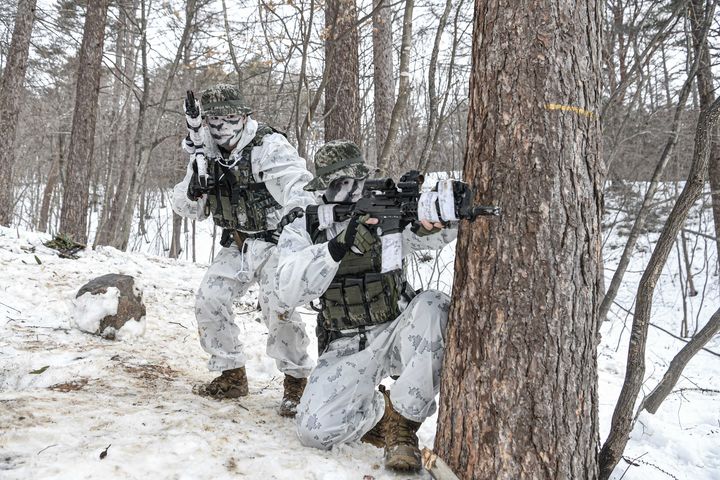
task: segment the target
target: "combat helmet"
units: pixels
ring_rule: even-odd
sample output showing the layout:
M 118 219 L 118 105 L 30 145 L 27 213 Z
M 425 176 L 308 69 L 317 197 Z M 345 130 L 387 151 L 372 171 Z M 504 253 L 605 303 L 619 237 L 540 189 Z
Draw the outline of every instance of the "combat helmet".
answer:
M 222 116 L 235 114 L 238 115 L 250 115 L 253 113 L 251 108 L 245 102 L 238 87 L 228 84 L 218 84 L 201 92 L 200 104 L 203 117 L 210 116 Z
M 303 188 L 308 191 L 325 190 L 334 179 L 349 177 L 358 180 L 366 178 L 370 173 L 370 169 L 366 166 L 361 152 L 358 146 L 353 142 L 346 140 L 333 140 L 323 145 L 314 156 L 314 160 L 316 177 Z

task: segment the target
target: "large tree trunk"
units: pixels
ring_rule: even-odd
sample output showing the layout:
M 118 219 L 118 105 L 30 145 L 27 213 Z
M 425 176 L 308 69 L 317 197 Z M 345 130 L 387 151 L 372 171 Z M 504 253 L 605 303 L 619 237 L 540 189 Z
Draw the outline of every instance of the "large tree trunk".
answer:
M 9 226 L 11 222 L 14 202 L 12 173 L 14 161 L 14 148 L 17 120 L 20 107 L 20 102 L 27 64 L 31 34 L 35 16 L 36 0 L 19 0 L 17 7 L 17 11 L 11 43 L 0 88 L 0 131 L 6 141 L 0 151 L 0 225 Z
M 64 188 L 61 216 L 60 231 L 81 243 L 87 243 L 87 214 L 89 190 L 88 178 L 91 168 L 102 66 L 103 43 L 109 0 L 87 1 L 87 7 L 83 38 L 79 55 L 79 66 L 76 89 L 76 96 L 69 147 L 66 180 Z
M 374 89 L 375 142 L 376 148 L 376 154 L 374 158 L 367 158 L 368 164 L 377 165 L 377 160 L 382 152 L 389 128 L 394 104 L 394 82 L 393 69 L 392 22 L 391 11 L 388 5 L 388 0 L 373 0 L 375 11 L 373 15 L 372 32 L 373 45 Z
M 355 0 L 328 0 L 326 5 L 325 20 L 327 37 L 325 43 L 325 64 L 327 83 L 325 91 L 325 106 L 324 135 L 325 141 L 347 139 L 361 145 L 360 118 L 359 71 L 359 60 L 358 53 L 359 37 L 356 24 L 357 16 Z
M 602 186 L 604 171 L 600 149 L 600 122 L 597 113 L 600 91 L 601 5 L 595 0 L 520 0 L 476 0 L 467 147 L 463 177 L 480 192 L 476 200 L 483 204 L 499 204 L 503 209 L 502 219 L 462 224 L 457 245 L 453 299 L 450 311 L 435 450 L 462 479 L 597 479 L 598 417 L 596 354 L 597 309 L 600 295 Z

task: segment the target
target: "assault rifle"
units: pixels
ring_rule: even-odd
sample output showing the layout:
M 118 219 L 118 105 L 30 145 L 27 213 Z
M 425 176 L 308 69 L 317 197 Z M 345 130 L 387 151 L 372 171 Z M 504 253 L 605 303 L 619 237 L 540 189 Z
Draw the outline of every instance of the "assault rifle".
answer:
M 421 187 L 425 178 L 417 171 L 410 171 L 401 177 L 397 185 L 391 178 L 369 179 L 365 181 L 362 196 L 357 202 L 332 204 L 333 222 L 340 222 L 355 216 L 368 215 L 379 220 L 377 227 L 381 236 L 402 232 L 410 224 L 419 220 L 418 212 L 420 207 L 420 216 L 429 220 L 438 221 L 444 224 L 463 219 L 473 221 L 479 216 L 498 216 L 502 213 L 499 206 L 479 206 L 472 203 L 474 192 L 470 186 L 462 182 L 452 181 L 452 206 L 440 201 L 436 195 L 422 196 Z M 307 206 L 308 223 L 329 223 L 319 217 L 321 206 Z M 425 215 L 426 212 L 435 212 L 435 215 Z M 449 187 L 446 182 L 443 187 Z M 444 192 L 446 196 L 451 192 Z

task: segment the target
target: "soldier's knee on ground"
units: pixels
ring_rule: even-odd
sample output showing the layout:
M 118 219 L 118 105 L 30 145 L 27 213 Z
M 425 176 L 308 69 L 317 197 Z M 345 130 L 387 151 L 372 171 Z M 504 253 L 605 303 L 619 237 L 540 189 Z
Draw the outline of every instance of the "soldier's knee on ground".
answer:
M 321 439 L 325 438 L 322 432 L 322 428 L 317 419 L 317 415 L 307 415 L 306 412 L 301 412 L 299 408 L 296 418 L 297 435 L 300 441 L 303 446 L 327 450 L 331 448 L 333 445 Z

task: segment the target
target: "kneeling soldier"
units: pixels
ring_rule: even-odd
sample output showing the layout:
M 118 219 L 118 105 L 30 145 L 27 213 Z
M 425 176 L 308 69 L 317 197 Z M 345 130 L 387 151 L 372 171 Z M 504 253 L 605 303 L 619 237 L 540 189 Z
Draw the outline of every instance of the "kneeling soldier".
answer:
M 325 220 L 322 231 L 317 224 L 309 225 L 306 218 L 298 218 L 284 228 L 278 244 L 279 258 L 275 287 L 283 308 L 291 308 L 319 298 L 321 307 L 317 322 L 320 356 L 300 402 L 296 419 L 300 440 L 305 445 L 327 449 L 337 444 L 361 440 L 385 449 L 385 464 L 388 469 L 415 471 L 421 469 L 421 459 L 416 432 L 424 420 L 435 412 L 444 348 L 444 334 L 449 306 L 449 297 L 438 291 L 414 292 L 408 285 L 402 268 L 383 273 L 382 243 L 373 226 L 377 219 L 352 217 L 349 221 L 330 223 Z M 320 148 L 315 157 L 317 177 L 304 188 L 321 193 L 324 204 L 353 202 L 358 199 L 369 171 L 356 144 L 345 141 L 332 141 Z M 456 237 L 456 232 L 424 221 L 402 231 L 403 252 L 440 248 Z M 388 376 L 397 376 L 391 391 L 376 388 Z

